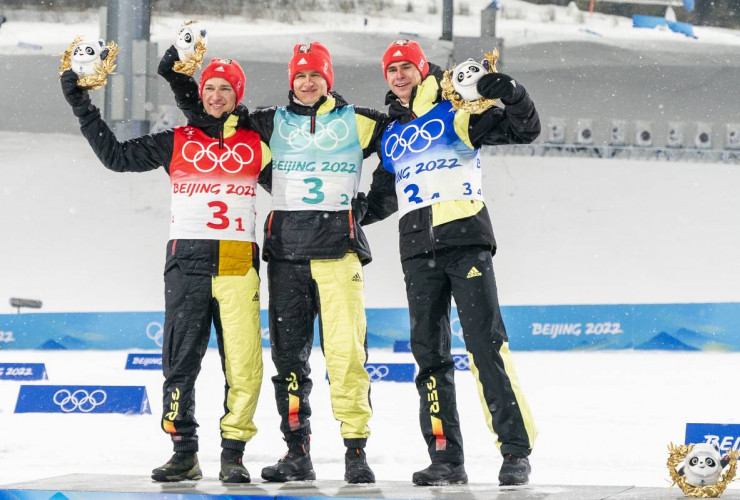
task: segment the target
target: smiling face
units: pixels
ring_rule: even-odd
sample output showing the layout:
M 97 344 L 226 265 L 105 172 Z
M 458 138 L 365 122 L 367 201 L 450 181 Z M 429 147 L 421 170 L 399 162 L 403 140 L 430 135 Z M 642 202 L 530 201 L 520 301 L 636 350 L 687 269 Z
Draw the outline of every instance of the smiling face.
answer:
M 484 67 L 480 64 L 469 58 L 468 60 L 456 66 L 453 72 L 452 80 L 455 91 L 466 101 L 474 101 L 482 97 L 477 90 L 477 83 L 483 75 L 487 73 Z
M 236 103 L 236 94 L 230 83 L 225 79 L 218 77 L 212 77 L 206 81 L 203 87 L 202 94 L 202 100 L 205 111 L 210 115 L 216 118 L 220 118 L 225 113 L 229 113 L 235 109 Z
M 293 80 L 293 91 L 297 99 L 305 105 L 313 105 L 323 96 L 327 95 L 328 91 L 328 86 L 327 82 L 319 72 L 312 70 L 301 70 L 296 73 Z
M 386 71 L 386 79 L 390 89 L 399 99 L 404 104 L 408 104 L 414 87 L 421 83 L 422 79 L 421 74 L 415 65 L 408 61 L 398 61 L 387 66 Z

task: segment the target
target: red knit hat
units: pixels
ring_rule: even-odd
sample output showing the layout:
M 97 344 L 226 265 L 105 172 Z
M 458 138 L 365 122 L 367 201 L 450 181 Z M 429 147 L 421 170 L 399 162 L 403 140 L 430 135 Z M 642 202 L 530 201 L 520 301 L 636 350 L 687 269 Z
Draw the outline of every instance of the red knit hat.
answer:
M 332 89 L 334 78 L 331 56 L 328 50 L 318 42 L 312 42 L 303 44 L 295 44 L 293 51 L 293 55 L 289 63 L 289 85 L 292 90 L 295 76 L 299 71 L 306 70 L 314 70 L 321 74 L 327 83 L 328 90 Z
M 215 77 L 223 78 L 229 82 L 236 94 L 236 104 L 240 102 L 244 94 L 246 79 L 244 72 L 238 62 L 230 59 L 224 59 L 214 58 L 202 72 L 200 78 L 199 93 L 202 100 L 203 88 L 208 80 Z
M 382 60 L 383 73 L 385 78 L 387 68 L 390 64 L 401 61 L 407 61 L 413 64 L 420 72 L 422 79 L 426 77 L 429 71 L 429 66 L 425 54 L 417 42 L 410 40 L 401 39 L 393 42 L 384 53 Z

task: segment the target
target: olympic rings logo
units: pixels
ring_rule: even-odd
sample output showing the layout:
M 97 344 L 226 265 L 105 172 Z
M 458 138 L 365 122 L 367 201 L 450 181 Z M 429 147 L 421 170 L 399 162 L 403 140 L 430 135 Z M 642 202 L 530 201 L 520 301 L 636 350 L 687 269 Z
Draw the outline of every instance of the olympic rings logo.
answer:
M 231 174 L 238 173 L 245 166 L 251 163 L 254 158 L 254 151 L 250 146 L 244 143 L 238 143 L 232 149 L 228 145 L 224 145 L 225 151 L 218 154 L 211 149 L 218 146 L 218 142 L 214 142 L 205 147 L 199 142 L 191 140 L 183 145 L 181 154 L 184 159 L 192 164 L 200 172 L 207 173 L 212 171 L 219 167 L 225 172 Z M 192 152 L 192 157 L 188 156 Z
M 470 365 L 468 356 L 464 354 L 453 354 L 454 365 L 456 370 L 470 370 Z
M 163 329 L 162 325 L 158 322 L 152 322 L 147 325 L 146 330 L 146 336 L 154 341 L 157 346 L 162 347 L 163 345 Z
M 106 392 L 99 389 L 89 393 L 85 390 L 81 389 L 71 392 L 66 389 L 61 389 L 53 395 L 53 402 L 60 407 L 63 412 L 68 413 L 78 410 L 84 413 L 90 412 L 105 402 L 107 398 Z
M 386 377 L 389 373 L 389 368 L 385 365 L 368 365 L 364 367 L 368 373 L 371 381 L 379 381 Z
M 398 134 L 391 134 L 385 142 L 384 149 L 386 155 L 394 160 L 398 160 L 401 157 L 408 151 L 415 153 L 423 152 L 431 146 L 432 142 L 442 136 L 445 130 L 444 122 L 440 119 L 432 119 L 425 123 L 420 127 L 413 124 L 407 126 Z
M 306 121 L 299 127 L 293 127 L 287 134 L 283 127 L 286 122 L 280 121 L 278 128 L 278 134 L 296 151 L 302 151 L 313 145 L 317 148 L 323 151 L 330 151 L 336 149 L 340 142 L 348 138 L 349 134 L 349 127 L 342 119 L 334 119 L 325 125 L 319 122 L 315 123 L 317 130 L 312 134 L 310 131 L 310 122 Z

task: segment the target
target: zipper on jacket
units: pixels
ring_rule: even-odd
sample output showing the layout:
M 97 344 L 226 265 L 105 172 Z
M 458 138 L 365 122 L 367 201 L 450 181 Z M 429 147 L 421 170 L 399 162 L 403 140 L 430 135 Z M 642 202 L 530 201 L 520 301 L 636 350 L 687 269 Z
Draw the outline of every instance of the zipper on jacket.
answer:
M 311 126 L 310 133 L 313 134 L 315 133 L 315 122 L 316 116 L 317 115 L 313 114 L 311 116 Z
M 436 258 L 435 253 L 435 243 L 433 225 L 433 214 L 431 206 L 427 207 L 429 216 L 429 233 L 431 248 L 432 256 L 434 260 Z
M 223 149 L 224 147 L 224 142 L 223 129 L 222 127 L 219 131 L 219 149 Z
M 349 222 L 350 230 L 349 237 L 350 239 L 354 239 L 354 224 L 352 212 L 351 210 L 348 211 L 349 217 Z

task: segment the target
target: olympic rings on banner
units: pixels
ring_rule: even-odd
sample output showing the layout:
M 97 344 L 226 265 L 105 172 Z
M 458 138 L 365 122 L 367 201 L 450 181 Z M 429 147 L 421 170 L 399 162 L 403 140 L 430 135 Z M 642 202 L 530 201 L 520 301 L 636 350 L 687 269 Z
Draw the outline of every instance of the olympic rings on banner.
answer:
M 161 323 L 157 322 L 152 322 L 147 325 L 146 329 L 146 333 L 147 337 L 153 340 L 157 346 L 162 347 L 163 345 L 163 328 Z
M 63 412 L 68 413 L 78 410 L 84 413 L 90 412 L 98 406 L 102 405 L 107 399 L 107 395 L 105 391 L 98 389 L 89 394 L 86 390 L 78 389 L 72 393 L 66 389 L 61 389 L 53 395 L 53 402 L 60 407 Z
M 378 381 L 383 379 L 389 374 L 389 370 L 388 366 L 384 365 L 370 365 L 365 367 L 367 371 L 371 381 Z

